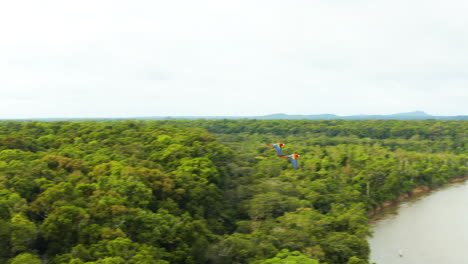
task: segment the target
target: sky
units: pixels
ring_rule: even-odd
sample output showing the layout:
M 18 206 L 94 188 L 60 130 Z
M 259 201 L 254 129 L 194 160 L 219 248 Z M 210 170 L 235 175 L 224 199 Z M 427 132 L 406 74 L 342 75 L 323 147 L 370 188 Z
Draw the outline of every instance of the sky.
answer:
M 206 0 L 79 0 L 16 0 L 0 2 L 0 118 L 89 117 L 263 115 L 276 113 L 297 114 L 318 114 L 331 113 L 341 115 L 370 114 L 389 114 L 421 110 L 433 115 L 468 115 L 468 1 L 460 0 L 281 0 L 238 0 L 234 1 Z

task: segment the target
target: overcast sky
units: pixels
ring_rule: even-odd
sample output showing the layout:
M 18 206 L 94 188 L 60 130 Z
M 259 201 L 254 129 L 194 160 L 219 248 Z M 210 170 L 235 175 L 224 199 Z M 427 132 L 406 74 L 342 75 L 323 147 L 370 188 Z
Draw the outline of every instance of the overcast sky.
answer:
M 130 0 L 126 1 L 112 0 L 15 0 L 0 2 L 0 118 L 57 117 L 110 117 L 200 115 L 261 115 L 274 113 L 309 114 L 333 113 L 341 115 L 364 114 L 386 114 L 422 110 L 434 115 L 468 115 L 468 1 L 460 0 L 282 0 L 237 0 L 233 1 L 213 0 Z

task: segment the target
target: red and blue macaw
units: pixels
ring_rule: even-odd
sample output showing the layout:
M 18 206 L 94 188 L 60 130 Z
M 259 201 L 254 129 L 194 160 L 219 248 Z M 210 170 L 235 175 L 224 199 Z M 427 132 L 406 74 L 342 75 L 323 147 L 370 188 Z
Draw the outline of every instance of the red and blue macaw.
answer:
M 277 158 L 290 158 L 292 165 L 294 169 L 298 169 L 299 165 L 298 167 L 298 157 L 300 157 L 300 155 L 298 154 L 290 154 L 292 155 L 282 156 Z
M 277 154 L 277 156 L 281 156 L 282 152 L 282 149 L 285 144 L 280 142 L 281 143 L 271 144 L 267 144 L 267 146 L 274 146 L 276 150 Z

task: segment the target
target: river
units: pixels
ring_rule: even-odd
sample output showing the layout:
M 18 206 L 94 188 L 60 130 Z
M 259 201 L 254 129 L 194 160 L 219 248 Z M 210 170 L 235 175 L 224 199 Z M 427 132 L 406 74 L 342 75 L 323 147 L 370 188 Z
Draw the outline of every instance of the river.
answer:
M 392 208 L 388 208 L 381 213 L 373 225 L 374 234 L 369 240 L 371 250 L 370 263 L 385 264 L 457 264 L 468 263 L 468 181 L 449 185 L 440 189 L 425 194 L 413 199 L 404 202 Z

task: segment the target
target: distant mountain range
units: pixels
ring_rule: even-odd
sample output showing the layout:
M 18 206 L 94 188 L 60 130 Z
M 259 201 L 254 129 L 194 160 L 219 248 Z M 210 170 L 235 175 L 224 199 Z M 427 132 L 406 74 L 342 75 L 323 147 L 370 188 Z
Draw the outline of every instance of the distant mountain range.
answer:
M 315 120 L 331 120 L 335 119 L 350 120 L 426 120 L 430 119 L 441 120 L 468 120 L 468 115 L 448 116 L 436 116 L 430 115 L 422 111 L 412 111 L 414 112 L 400 113 L 388 115 L 362 115 L 340 116 L 332 114 L 310 115 L 296 115 L 278 114 L 274 114 L 265 116 L 257 117 L 257 119 L 292 119 Z
M 432 119 L 439 120 L 468 120 L 468 115 L 448 116 L 436 116 L 430 115 L 422 111 L 412 111 L 414 112 L 401 113 L 386 115 L 361 115 L 341 116 L 333 114 L 304 115 L 291 115 L 282 113 L 260 116 L 178 116 L 137 118 L 140 119 L 246 119 L 269 120 L 428 120 Z
M 180 119 L 246 119 L 269 120 L 431 120 L 429 119 L 438 120 L 468 120 L 468 115 L 446 116 L 436 116 L 430 115 L 422 111 L 412 111 L 414 112 L 401 113 L 386 115 L 359 115 L 341 116 L 333 114 L 303 115 L 290 115 L 282 113 L 260 116 L 154 116 L 140 117 L 108 118 L 104 117 L 100 118 L 42 118 L 14 119 L 12 120 L 17 120 L 26 121 L 30 120 L 47 121 L 64 121 L 71 120 L 69 121 L 90 120 L 157 120 Z

